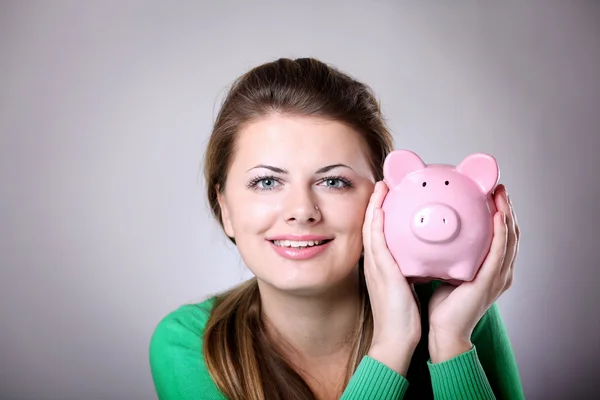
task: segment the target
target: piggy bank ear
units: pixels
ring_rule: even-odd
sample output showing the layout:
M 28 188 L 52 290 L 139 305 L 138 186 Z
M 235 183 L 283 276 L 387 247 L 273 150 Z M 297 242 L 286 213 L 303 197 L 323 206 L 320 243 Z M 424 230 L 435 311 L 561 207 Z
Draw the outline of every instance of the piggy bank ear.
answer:
M 489 194 L 495 187 L 498 182 L 499 176 L 499 170 L 497 162 L 495 158 L 487 154 L 479 153 L 478 153 L 467 156 L 456 168 L 456 170 L 469 177 L 479 184 L 485 194 Z
M 384 180 L 387 185 L 391 188 L 397 186 L 408 174 L 422 169 L 426 167 L 426 165 L 419 156 L 412 152 L 407 150 L 395 150 L 388 154 L 385 160 L 383 168 Z

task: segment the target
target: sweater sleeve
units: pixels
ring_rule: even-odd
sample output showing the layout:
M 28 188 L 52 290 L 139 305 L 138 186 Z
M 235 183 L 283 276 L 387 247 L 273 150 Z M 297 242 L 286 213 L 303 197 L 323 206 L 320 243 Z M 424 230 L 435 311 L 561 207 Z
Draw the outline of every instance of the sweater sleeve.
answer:
M 159 400 L 189 400 L 202 398 L 208 400 L 224 400 L 225 396 L 220 392 L 212 380 L 203 361 L 201 334 L 204 330 L 209 314 L 206 304 L 188 305 L 182 307 L 166 316 L 158 325 L 151 339 L 149 355 L 151 372 L 157 395 Z
M 495 302 L 478 323 L 473 333 L 472 338 L 473 347 L 468 351 L 442 363 L 434 364 L 429 359 L 428 366 L 431 377 L 432 387 L 435 399 L 474 399 L 478 400 L 497 399 L 506 399 L 517 400 L 524 399 L 522 387 L 517 366 L 508 335 L 502 320 L 497 304 Z
M 399 400 L 403 399 L 408 388 L 408 382 L 404 377 L 380 362 L 367 355 L 364 356 L 339 400 Z

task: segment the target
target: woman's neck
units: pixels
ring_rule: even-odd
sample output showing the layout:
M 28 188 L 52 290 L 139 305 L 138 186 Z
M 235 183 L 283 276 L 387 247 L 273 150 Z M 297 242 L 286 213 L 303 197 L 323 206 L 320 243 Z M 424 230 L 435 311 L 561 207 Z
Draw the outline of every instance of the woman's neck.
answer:
M 358 270 L 344 282 L 335 288 L 328 289 L 326 294 L 318 296 L 296 296 L 287 294 L 259 281 L 263 317 L 267 333 L 288 356 L 299 361 L 303 364 L 308 361 L 310 363 L 348 357 L 353 336 L 356 332 L 361 303 L 359 293 Z

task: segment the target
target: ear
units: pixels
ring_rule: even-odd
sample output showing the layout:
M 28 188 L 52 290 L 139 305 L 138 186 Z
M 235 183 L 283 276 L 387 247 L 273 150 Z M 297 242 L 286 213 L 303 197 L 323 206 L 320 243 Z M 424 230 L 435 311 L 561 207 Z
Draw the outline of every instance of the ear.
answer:
M 233 226 L 231 220 L 229 208 L 226 200 L 224 196 L 222 191 L 219 190 L 219 185 L 216 185 L 217 198 L 221 212 L 221 217 L 225 233 L 228 237 L 233 238 L 235 237 Z
M 395 150 L 388 154 L 384 162 L 383 171 L 385 183 L 391 188 L 397 186 L 408 174 L 422 169 L 426 167 L 426 165 L 418 155 L 408 150 Z
M 456 167 L 456 170 L 477 182 L 485 194 L 489 194 L 494 189 L 498 182 L 499 178 L 499 168 L 496 159 L 490 155 L 482 153 L 476 153 L 468 156 Z

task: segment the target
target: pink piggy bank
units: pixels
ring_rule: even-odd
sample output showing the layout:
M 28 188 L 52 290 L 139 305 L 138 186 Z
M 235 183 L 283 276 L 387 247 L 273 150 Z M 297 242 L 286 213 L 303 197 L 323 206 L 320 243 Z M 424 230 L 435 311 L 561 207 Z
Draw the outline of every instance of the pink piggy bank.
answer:
M 493 235 L 493 216 L 497 210 L 491 196 L 499 180 L 499 167 L 494 157 L 483 153 L 471 154 L 457 165 L 433 164 L 426 165 L 419 156 L 409 150 L 396 150 L 389 154 L 384 163 L 384 181 L 390 188 L 382 207 L 384 214 L 384 234 L 388 248 L 408 281 L 414 283 L 438 280 L 456 285 L 461 282 L 473 280 L 490 248 Z

